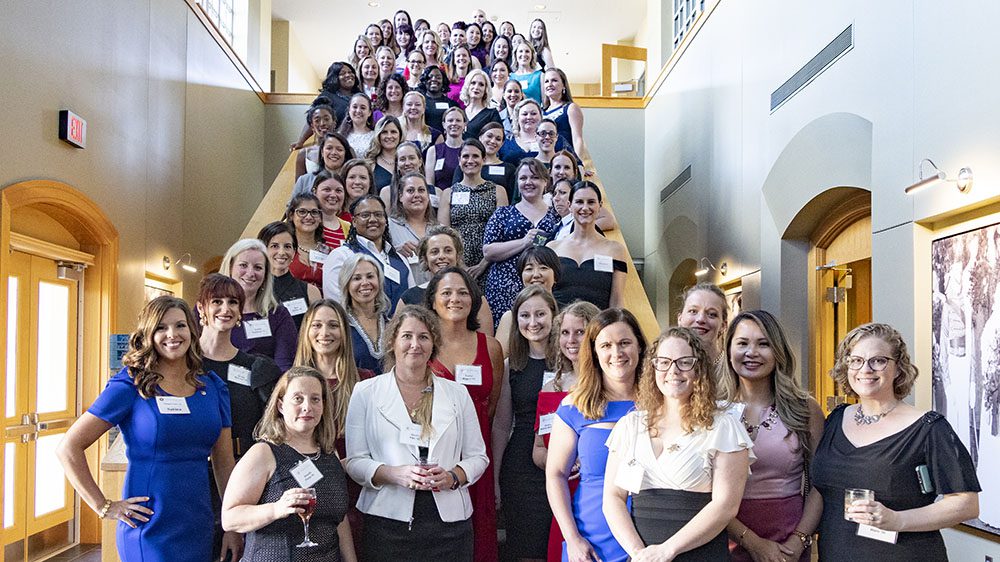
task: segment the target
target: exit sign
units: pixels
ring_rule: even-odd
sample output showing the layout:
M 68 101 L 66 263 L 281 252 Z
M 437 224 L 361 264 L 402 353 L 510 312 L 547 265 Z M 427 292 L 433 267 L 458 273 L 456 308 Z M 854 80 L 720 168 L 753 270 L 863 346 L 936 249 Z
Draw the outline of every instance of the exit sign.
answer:
M 85 148 L 86 144 L 86 130 L 87 124 L 85 120 L 68 109 L 59 111 L 59 138 L 78 148 Z

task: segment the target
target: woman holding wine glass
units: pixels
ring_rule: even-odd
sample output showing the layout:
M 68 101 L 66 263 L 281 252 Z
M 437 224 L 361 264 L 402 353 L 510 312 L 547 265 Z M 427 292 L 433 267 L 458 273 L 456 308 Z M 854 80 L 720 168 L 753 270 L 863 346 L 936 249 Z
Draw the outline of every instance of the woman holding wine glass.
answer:
M 246 533 L 246 548 L 242 561 L 247 562 L 267 562 L 301 560 L 324 562 L 357 562 L 350 525 L 346 517 L 348 498 L 345 475 L 334 446 L 337 433 L 333 418 L 331 394 L 322 374 L 310 367 L 292 367 L 278 382 L 254 435 L 259 440 L 234 468 L 223 502 L 223 529 Z M 299 543 L 298 523 L 290 516 L 297 514 L 303 523 L 304 539 Z

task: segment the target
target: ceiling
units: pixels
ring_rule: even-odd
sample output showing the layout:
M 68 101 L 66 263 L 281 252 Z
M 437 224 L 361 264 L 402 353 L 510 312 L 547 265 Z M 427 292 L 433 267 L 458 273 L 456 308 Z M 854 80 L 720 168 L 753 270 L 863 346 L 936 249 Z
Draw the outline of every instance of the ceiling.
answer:
M 498 27 L 501 21 L 511 21 L 518 32 L 526 35 L 531 21 L 538 16 L 546 22 L 555 63 L 566 72 L 572 83 L 595 83 L 600 81 L 601 67 L 601 44 L 633 39 L 646 17 L 646 0 L 617 0 L 613 2 L 594 0 L 507 0 L 499 10 L 487 9 L 488 3 L 483 3 L 488 18 Z M 363 33 L 368 24 L 384 18 L 390 19 L 397 10 L 406 9 L 414 20 L 426 18 L 434 29 L 438 22 L 471 21 L 475 3 L 452 0 L 429 2 L 406 2 L 399 0 L 378 0 L 379 7 L 370 7 L 367 0 L 272 0 L 272 19 L 290 21 L 291 29 L 307 54 L 310 64 L 322 78 L 331 62 L 346 59 L 357 35 Z

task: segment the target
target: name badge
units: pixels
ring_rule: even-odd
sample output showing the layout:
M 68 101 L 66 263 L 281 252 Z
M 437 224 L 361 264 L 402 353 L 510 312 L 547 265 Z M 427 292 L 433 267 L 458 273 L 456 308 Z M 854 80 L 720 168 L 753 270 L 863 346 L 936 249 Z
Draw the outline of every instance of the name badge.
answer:
M 390 265 L 386 265 L 384 269 L 384 276 L 395 283 L 399 285 L 401 278 L 400 272 Z
M 497 165 L 489 165 L 487 173 L 490 175 L 497 176 L 501 176 L 505 175 L 505 170 L 503 166 Z
M 451 195 L 451 205 L 466 205 L 470 203 L 470 192 L 453 192 Z
M 404 424 L 400 430 L 400 443 L 404 445 L 409 445 L 420 446 L 425 445 L 424 441 L 421 439 L 422 427 L 418 424 L 411 424 Z
M 614 273 L 612 256 L 597 254 L 594 257 L 594 267 L 595 271 L 613 273 Z
M 437 159 L 435 163 L 435 168 L 434 166 L 435 171 L 441 171 L 444 169 L 445 161 L 444 159 Z
M 300 487 L 305 488 L 311 487 L 317 482 L 323 478 L 322 474 L 315 465 L 311 459 L 304 459 L 291 468 L 289 471 Z
M 437 208 L 439 207 L 439 202 L 440 196 L 436 194 L 429 194 L 429 196 L 430 202 L 432 207 Z
M 477 386 L 482 384 L 482 368 L 478 365 L 456 365 L 455 381 L 465 385 Z
M 415 265 L 419 263 L 419 257 L 416 253 L 412 255 L 408 256 L 405 258 L 408 263 L 412 265 Z
M 322 264 L 326 261 L 328 254 L 314 249 L 309 251 L 309 260 L 314 263 Z
M 156 400 L 158 409 L 161 414 L 169 415 L 190 414 L 190 410 L 184 397 L 161 396 L 156 396 Z
M 857 535 L 863 537 L 872 539 L 892 544 L 896 544 L 898 536 L 898 532 L 884 530 L 865 524 L 859 524 Z
M 272 334 L 267 318 L 261 319 L 244 321 L 243 324 L 245 328 L 246 337 L 249 339 L 255 339 L 265 337 L 270 337 Z
M 547 385 L 556 378 L 556 372 L 552 371 L 544 371 L 543 376 L 543 381 L 542 383 L 543 387 Z
M 549 414 L 541 415 L 539 418 L 539 424 L 538 435 L 546 435 L 551 433 L 554 419 L 556 413 L 551 413 Z
M 634 459 L 623 461 L 619 464 L 615 480 L 615 485 L 632 493 L 639 493 L 641 488 L 644 474 L 644 468 Z
M 292 316 L 300 315 L 305 313 L 308 307 L 308 306 L 304 298 L 297 298 L 283 303 L 284 306 L 289 312 Z
M 435 104 L 435 108 L 441 110 L 446 110 L 449 108 L 449 104 L 446 102 L 436 102 Z
M 244 367 L 230 363 L 228 370 L 227 380 L 247 387 L 251 386 L 251 371 Z

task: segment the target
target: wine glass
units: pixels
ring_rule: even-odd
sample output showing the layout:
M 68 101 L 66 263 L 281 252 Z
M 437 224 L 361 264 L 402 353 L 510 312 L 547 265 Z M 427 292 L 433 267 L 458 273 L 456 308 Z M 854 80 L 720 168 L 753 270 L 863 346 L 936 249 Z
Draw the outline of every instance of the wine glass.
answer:
M 320 546 L 317 543 L 312 541 L 309 536 L 309 523 L 316 507 L 317 501 L 316 492 L 315 488 L 305 488 L 306 492 L 309 496 L 307 503 L 300 506 L 304 509 L 304 513 L 298 513 L 303 522 L 304 530 L 304 538 L 302 542 L 295 546 L 300 548 Z

